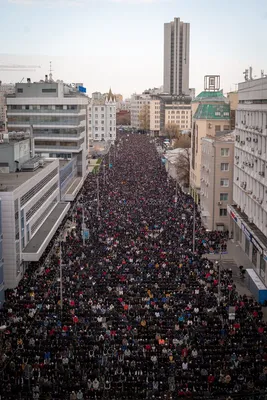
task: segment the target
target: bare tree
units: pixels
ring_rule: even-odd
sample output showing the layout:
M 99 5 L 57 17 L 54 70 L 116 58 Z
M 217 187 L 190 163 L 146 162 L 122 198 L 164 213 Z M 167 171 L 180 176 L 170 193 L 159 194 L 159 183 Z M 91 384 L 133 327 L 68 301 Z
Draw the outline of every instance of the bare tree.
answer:
M 140 127 L 141 129 L 146 131 L 150 130 L 150 110 L 149 105 L 144 105 L 141 109 L 139 115 L 139 119 Z
M 189 135 L 190 134 L 182 134 L 184 135 L 180 135 L 180 137 L 176 139 L 174 144 L 174 148 L 190 148 L 191 146 L 191 139 Z
M 190 150 L 189 148 L 185 148 L 181 150 L 181 152 L 177 155 L 176 166 L 176 171 L 177 179 L 181 186 L 185 186 L 187 187 L 189 186 L 190 174 Z
M 165 135 L 167 135 L 170 139 L 174 139 L 174 138 L 178 139 L 181 135 L 180 130 L 181 132 L 179 125 L 178 125 L 174 123 L 168 123 L 165 127 L 164 131 Z

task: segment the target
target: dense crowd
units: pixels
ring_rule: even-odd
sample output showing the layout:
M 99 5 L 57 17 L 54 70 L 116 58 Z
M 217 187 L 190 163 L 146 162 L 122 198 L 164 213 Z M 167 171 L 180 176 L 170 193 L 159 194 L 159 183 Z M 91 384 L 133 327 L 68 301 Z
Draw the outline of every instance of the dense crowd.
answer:
M 146 135 L 121 135 L 119 151 L 111 155 L 112 168 L 104 170 L 102 166 L 98 175 L 90 174 L 76 202 L 40 262 L 31 264 L 18 287 L 6 292 L 6 302 L 0 313 L 1 337 L 1 362 L 0 389 L 1 399 L 62 399 L 66 400 L 105 399 L 205 399 L 229 399 L 238 396 L 242 399 L 262 399 L 267 385 L 267 347 L 265 339 L 266 326 L 262 319 L 261 307 L 253 300 L 237 295 L 230 271 L 222 271 L 221 282 L 222 294 L 218 302 L 218 266 L 205 258 L 205 253 L 216 250 L 227 241 L 227 235 L 220 232 L 208 232 L 202 227 L 198 210 L 195 217 L 196 246 L 193 254 L 193 202 L 191 197 L 180 190 L 175 200 L 175 183 L 169 178 L 152 141 Z M 60 237 L 63 269 L 63 307 L 61 310 L 59 274 L 59 239 Z M 90 232 L 90 238 L 83 243 L 81 234 L 83 219 Z M 95 181 L 100 178 L 100 195 L 99 216 L 97 212 L 97 186 Z M 235 320 L 229 320 L 229 305 L 235 306 Z

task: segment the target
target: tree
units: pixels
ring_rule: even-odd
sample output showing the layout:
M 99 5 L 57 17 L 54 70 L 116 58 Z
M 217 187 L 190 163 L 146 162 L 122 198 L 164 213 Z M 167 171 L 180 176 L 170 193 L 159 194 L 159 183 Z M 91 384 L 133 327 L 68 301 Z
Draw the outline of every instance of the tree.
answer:
M 141 109 L 139 115 L 139 119 L 140 129 L 147 131 L 151 130 L 150 129 L 150 110 L 149 105 L 144 105 Z
M 165 127 L 164 132 L 170 139 L 174 139 L 174 138 L 178 139 L 181 135 L 180 130 L 181 132 L 179 125 L 178 125 L 174 123 L 168 123 Z
M 173 147 L 176 148 L 190 148 L 191 146 L 191 139 L 189 134 L 182 134 L 184 135 L 180 135 L 180 137 L 176 139 Z
M 190 175 L 190 149 L 188 148 L 183 148 L 185 149 L 181 149 L 180 153 L 177 155 L 176 166 L 176 173 L 177 179 L 181 186 L 189 187 Z

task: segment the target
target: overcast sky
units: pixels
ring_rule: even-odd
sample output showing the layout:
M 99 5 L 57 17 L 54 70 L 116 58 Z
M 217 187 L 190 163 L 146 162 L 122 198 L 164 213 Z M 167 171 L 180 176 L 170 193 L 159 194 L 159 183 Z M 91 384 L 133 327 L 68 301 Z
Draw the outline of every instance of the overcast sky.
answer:
M 52 60 L 54 79 L 62 79 L 67 82 L 83 82 L 89 94 L 95 91 L 107 92 L 110 86 L 114 92 L 121 93 L 126 97 L 135 92 L 140 92 L 147 88 L 163 85 L 163 24 L 177 17 L 191 24 L 190 77 L 190 87 L 196 87 L 197 93 L 203 89 L 203 78 L 205 74 L 221 74 L 221 85 L 225 92 L 235 88 L 235 84 L 243 80 L 243 72 L 246 67 L 253 66 L 253 74 L 259 76 L 261 68 L 267 70 L 267 53 L 266 49 L 267 27 L 267 0 L 223 0 L 88 0 L 0 0 L 0 63 L 35 64 L 42 67 L 34 72 L 0 72 L 0 79 L 4 82 L 15 82 L 28 77 L 39 81 L 49 70 L 49 61 Z

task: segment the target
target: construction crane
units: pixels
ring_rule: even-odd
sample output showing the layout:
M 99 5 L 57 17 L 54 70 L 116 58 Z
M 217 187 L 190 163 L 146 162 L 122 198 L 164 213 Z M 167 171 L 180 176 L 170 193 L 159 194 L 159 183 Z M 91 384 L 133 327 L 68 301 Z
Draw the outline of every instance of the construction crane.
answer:
M 26 71 L 33 72 L 37 69 L 41 68 L 41 66 L 33 65 L 27 65 L 9 64 L 0 64 L 0 71 Z

